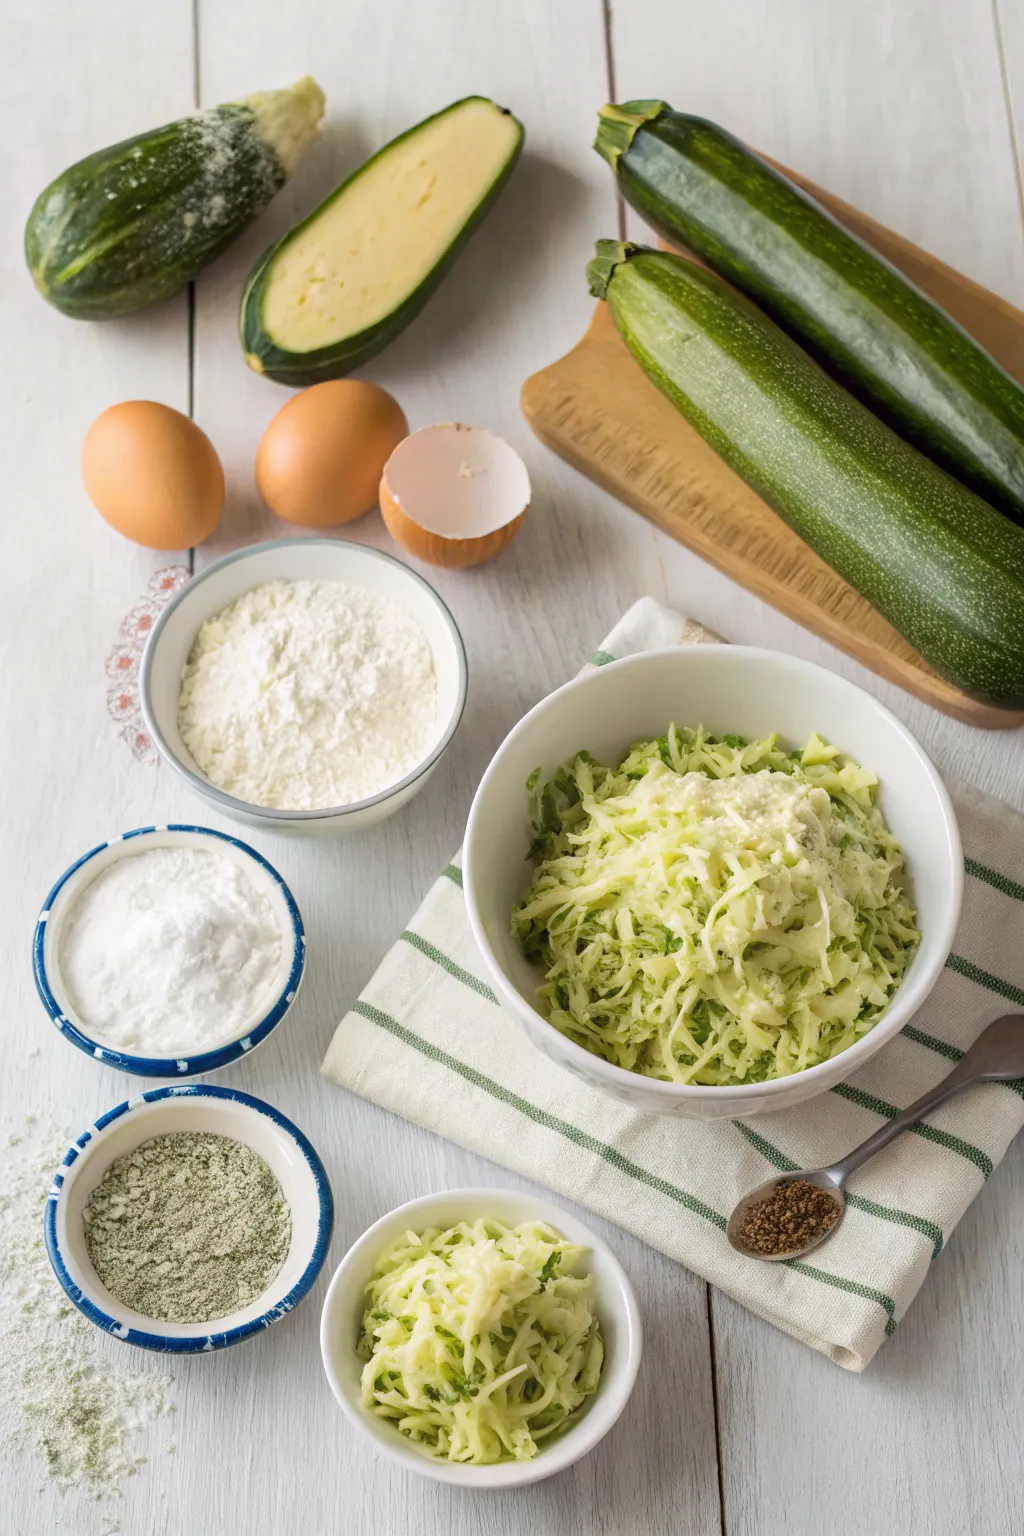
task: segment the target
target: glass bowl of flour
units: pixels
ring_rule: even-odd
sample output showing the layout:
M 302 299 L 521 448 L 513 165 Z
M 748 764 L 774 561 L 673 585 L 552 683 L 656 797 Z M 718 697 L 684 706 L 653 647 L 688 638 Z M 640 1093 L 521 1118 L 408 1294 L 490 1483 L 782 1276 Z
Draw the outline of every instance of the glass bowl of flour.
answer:
M 467 668 L 463 641 L 447 607 L 424 580 L 396 559 L 370 548 L 330 538 L 302 537 L 261 544 L 228 556 L 191 579 L 164 609 L 148 640 L 139 677 L 142 712 L 159 753 L 196 793 L 222 813 L 247 825 L 310 836 L 334 835 L 377 823 L 400 809 L 426 784 L 454 736 L 466 704 Z
M 247 1055 L 267 1038 L 292 1007 L 304 974 L 306 946 L 302 920 L 291 891 L 276 870 L 254 848 L 224 833 L 191 825 L 134 830 L 96 847 L 68 868 L 49 892 L 35 928 L 33 958 L 37 990 L 45 1008 L 65 1038 L 93 1058 L 124 1071 L 150 1077 L 185 1078 L 215 1071 Z

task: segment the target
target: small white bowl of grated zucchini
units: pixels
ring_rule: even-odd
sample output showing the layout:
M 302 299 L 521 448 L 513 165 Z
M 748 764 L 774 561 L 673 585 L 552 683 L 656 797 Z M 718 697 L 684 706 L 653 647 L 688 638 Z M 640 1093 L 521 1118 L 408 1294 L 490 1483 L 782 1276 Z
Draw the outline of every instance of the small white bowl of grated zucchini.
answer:
M 642 654 L 607 665 L 567 685 L 533 709 L 506 738 L 484 776 L 471 810 L 463 859 L 470 924 L 500 1000 L 542 1051 L 595 1086 L 645 1111 L 701 1117 L 740 1116 L 793 1106 L 851 1075 L 908 1021 L 936 982 L 952 944 L 962 896 L 963 862 L 955 815 L 942 781 L 917 742 L 890 712 L 854 684 L 798 658 L 737 646 L 703 646 Z
M 643 1333 L 631 1282 L 606 1244 L 569 1212 L 538 1197 L 505 1189 L 465 1189 L 430 1195 L 401 1206 L 378 1221 L 350 1248 L 331 1281 L 321 1317 L 321 1351 L 330 1386 L 348 1419 L 384 1453 L 410 1470 L 440 1481 L 480 1488 L 520 1487 L 559 1472 L 585 1455 L 607 1434 L 627 1403 L 639 1367 Z

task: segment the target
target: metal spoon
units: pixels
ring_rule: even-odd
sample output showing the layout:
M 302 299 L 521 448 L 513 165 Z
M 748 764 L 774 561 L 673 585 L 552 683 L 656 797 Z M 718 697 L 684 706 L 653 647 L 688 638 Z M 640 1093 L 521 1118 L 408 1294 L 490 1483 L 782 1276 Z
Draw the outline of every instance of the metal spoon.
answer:
M 725 1231 L 731 1245 L 745 1256 L 775 1262 L 798 1257 L 830 1238 L 839 1226 L 846 1209 L 845 1184 L 850 1174 L 939 1105 L 973 1083 L 1013 1081 L 1024 1077 L 1024 1015 L 1006 1015 L 989 1024 L 955 1067 L 940 1083 L 883 1126 L 847 1156 L 829 1167 L 806 1171 L 796 1171 L 774 1177 L 744 1196 L 734 1208 Z M 840 1210 L 836 1219 L 825 1230 L 815 1234 L 803 1246 L 778 1253 L 764 1253 L 745 1245 L 740 1234 L 749 1208 L 769 1200 L 778 1190 L 799 1180 L 830 1193 Z

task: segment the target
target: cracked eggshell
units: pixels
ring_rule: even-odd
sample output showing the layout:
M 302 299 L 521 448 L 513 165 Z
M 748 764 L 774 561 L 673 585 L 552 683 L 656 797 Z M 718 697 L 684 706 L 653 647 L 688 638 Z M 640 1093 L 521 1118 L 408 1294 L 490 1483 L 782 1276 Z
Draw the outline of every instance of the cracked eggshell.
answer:
M 488 560 L 505 548 L 518 530 L 530 502 L 530 482 L 525 464 L 510 445 L 486 429 L 450 423 L 423 428 L 402 441 L 387 460 L 380 485 L 380 508 L 386 526 L 398 545 L 407 553 L 425 562 L 448 568 L 467 568 Z

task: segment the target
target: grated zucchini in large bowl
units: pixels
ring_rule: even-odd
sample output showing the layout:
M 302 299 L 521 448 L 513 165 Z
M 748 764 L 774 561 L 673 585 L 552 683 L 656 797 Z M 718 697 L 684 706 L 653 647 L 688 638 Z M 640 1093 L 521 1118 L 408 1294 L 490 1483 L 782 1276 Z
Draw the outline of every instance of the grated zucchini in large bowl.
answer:
M 538 1221 L 509 1227 L 490 1217 L 439 1229 L 405 1233 L 379 1257 L 367 1290 L 369 1298 L 358 1347 L 366 1362 L 362 1374 L 362 1404 L 371 1412 L 386 1419 L 433 1456 L 474 1464 L 533 1459 L 546 1439 L 563 1430 L 597 1389 L 604 1357 L 600 1328 L 593 1310 L 594 1278 L 578 1271 L 584 1251 Z
M 527 856 L 538 860 L 531 885 L 512 913 L 512 929 L 526 953 L 544 963 L 540 1008 L 562 1034 L 621 1068 L 680 1084 L 740 1085 L 788 1076 L 836 1056 L 873 1027 L 899 985 L 919 939 L 901 851 L 875 803 L 877 778 L 816 735 L 798 752 L 786 752 L 776 736 L 756 741 L 672 726 L 664 737 L 635 745 L 616 770 L 600 765 L 584 751 L 545 784 L 532 774 L 536 836 Z

